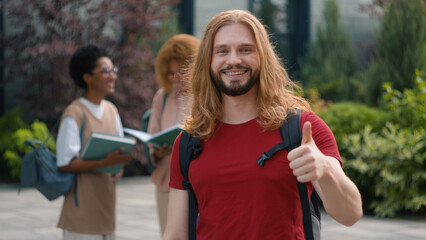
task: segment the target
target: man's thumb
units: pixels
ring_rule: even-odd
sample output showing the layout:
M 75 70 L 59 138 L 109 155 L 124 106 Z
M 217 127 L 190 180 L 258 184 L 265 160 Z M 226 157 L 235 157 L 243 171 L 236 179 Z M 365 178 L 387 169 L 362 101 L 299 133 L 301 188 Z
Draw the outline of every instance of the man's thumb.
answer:
M 310 122 L 305 122 L 303 126 L 302 135 L 302 139 L 301 144 L 305 144 L 311 141 L 313 141 L 312 134 L 312 126 Z

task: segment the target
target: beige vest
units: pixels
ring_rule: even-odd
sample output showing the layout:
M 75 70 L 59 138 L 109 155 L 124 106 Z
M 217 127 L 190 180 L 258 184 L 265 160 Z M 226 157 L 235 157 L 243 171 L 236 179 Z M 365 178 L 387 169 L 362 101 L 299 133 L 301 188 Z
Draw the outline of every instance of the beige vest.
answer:
M 115 231 L 115 220 L 116 212 L 115 208 L 116 202 L 116 194 L 115 183 L 112 182 L 108 173 L 82 172 L 77 174 L 77 193 L 79 206 L 75 206 L 74 197 L 74 185 L 69 194 L 65 196 L 64 202 L 59 221 L 57 226 L 74 232 L 88 234 L 108 234 Z M 79 100 L 75 100 L 72 104 L 67 107 L 62 117 L 69 116 L 73 117 L 81 130 L 84 110 L 85 116 L 85 126 L 82 141 L 82 148 L 86 143 L 91 133 L 95 131 L 112 134 L 116 134 L 116 117 L 118 112 L 115 106 L 111 103 L 105 100 L 100 103 L 104 106 L 104 113 L 101 119 L 97 119 Z

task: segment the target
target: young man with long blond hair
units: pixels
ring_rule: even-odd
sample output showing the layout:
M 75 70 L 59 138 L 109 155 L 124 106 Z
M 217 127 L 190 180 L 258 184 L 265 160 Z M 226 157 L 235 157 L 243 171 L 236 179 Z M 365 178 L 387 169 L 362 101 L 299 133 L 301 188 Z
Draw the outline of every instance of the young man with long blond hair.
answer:
M 310 110 L 308 102 L 294 93 L 295 86 L 288 76 L 273 48 L 263 25 L 250 12 L 239 10 L 231 10 L 219 14 L 210 21 L 205 30 L 199 51 L 190 70 L 189 77 L 192 93 L 192 104 L 191 113 L 185 124 L 185 130 L 193 137 L 200 138 L 203 150 L 200 155 L 190 163 L 189 179 L 197 199 L 199 216 L 197 228 L 197 239 L 304 239 L 302 213 L 297 185 L 297 181 L 308 184 L 309 193 L 315 188 L 322 200 L 326 212 L 338 222 L 348 226 L 352 225 L 362 217 L 362 207 L 360 193 L 355 185 L 344 173 L 341 166 L 341 160 L 334 136 L 326 124 Z M 168 218 L 164 239 L 188 239 L 188 195 L 182 186 L 183 177 L 179 165 L 179 146 L 180 136 L 173 147 L 171 163 L 170 192 Z M 301 115 L 302 139 L 301 146 L 290 151 L 284 150 L 278 152 L 261 167 L 255 161 L 262 153 L 282 141 L 279 130 L 284 121 L 296 112 L 296 108 L 303 111 Z

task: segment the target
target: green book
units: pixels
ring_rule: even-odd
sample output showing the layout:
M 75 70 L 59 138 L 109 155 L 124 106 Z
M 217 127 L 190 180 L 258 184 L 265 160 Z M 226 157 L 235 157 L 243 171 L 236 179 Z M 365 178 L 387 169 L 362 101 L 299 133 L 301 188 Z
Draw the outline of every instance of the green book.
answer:
M 125 147 L 125 151 L 121 152 L 126 154 L 131 152 L 136 143 L 136 139 L 129 137 L 122 137 L 115 135 L 97 132 L 92 132 L 90 136 L 81 153 L 81 158 L 87 160 L 97 160 L 104 159 L 110 153 L 122 147 Z M 123 167 L 125 165 L 123 164 L 110 165 L 112 166 L 98 168 L 93 171 L 100 172 L 106 172 L 114 174 L 118 174 Z
M 159 148 L 165 144 L 168 145 L 172 146 L 173 145 L 176 138 L 182 130 L 182 126 L 180 125 L 175 125 L 171 127 L 170 127 L 159 132 L 154 134 L 150 134 L 146 132 L 139 130 L 127 128 L 124 128 L 123 131 L 127 134 L 131 135 L 135 137 L 141 141 L 145 143 L 149 143 Z

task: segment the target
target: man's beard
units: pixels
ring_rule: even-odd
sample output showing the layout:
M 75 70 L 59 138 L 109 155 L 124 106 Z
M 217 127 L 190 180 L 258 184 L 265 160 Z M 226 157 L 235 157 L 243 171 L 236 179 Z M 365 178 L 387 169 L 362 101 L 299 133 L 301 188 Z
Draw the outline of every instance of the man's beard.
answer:
M 242 85 L 238 82 L 232 82 L 231 81 L 230 86 L 226 86 L 220 75 L 220 72 L 224 70 L 219 71 L 219 75 L 211 71 L 211 75 L 217 88 L 226 95 L 231 96 L 238 96 L 246 94 L 257 82 L 259 77 L 259 75 L 256 71 L 253 75 L 253 73 L 251 69 L 247 67 L 237 66 L 237 70 L 238 69 L 248 70 L 250 75 L 249 79 L 246 83 Z

